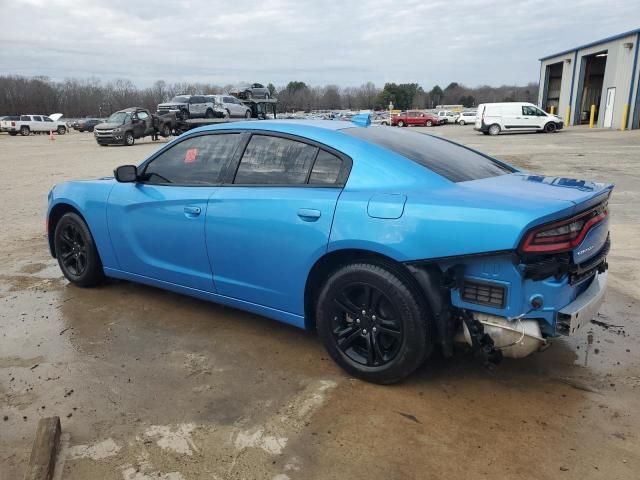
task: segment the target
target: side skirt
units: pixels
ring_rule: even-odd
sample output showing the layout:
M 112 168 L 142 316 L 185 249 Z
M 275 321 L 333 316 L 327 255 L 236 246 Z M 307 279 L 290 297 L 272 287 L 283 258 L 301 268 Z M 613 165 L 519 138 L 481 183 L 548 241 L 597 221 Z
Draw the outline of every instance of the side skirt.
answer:
M 302 329 L 306 328 L 303 316 L 253 303 L 214 293 L 188 287 L 164 281 L 111 268 L 104 267 L 104 272 L 106 276 L 119 279 L 127 280 L 167 290 L 201 299 L 207 301 L 217 303 L 264 316 Z

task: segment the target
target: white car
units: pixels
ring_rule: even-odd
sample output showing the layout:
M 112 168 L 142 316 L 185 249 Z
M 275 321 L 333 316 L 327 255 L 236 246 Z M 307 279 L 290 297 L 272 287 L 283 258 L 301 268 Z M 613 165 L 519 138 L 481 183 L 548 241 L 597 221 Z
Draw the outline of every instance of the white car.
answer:
M 457 116 L 454 122 L 460 125 L 473 124 L 474 124 L 477 113 L 476 111 L 463 111 L 465 112 L 460 112 Z
M 215 100 L 217 108 L 222 109 L 225 117 L 237 117 L 252 118 L 252 113 L 251 108 L 249 107 L 240 100 L 230 95 L 211 95 Z
M 28 136 L 32 133 L 47 132 L 55 132 L 61 135 L 67 133 L 67 127 L 65 123 L 59 121 L 63 114 L 57 113 L 49 116 L 45 115 L 22 115 L 18 117 L 11 117 L 14 119 L 7 119 L 0 121 L 0 130 L 7 132 L 14 137 L 19 133 L 24 136 Z
M 475 130 L 480 131 L 486 135 L 497 135 L 502 132 L 543 131 L 548 133 L 552 133 L 563 128 L 563 122 L 561 118 L 555 115 L 548 114 L 533 104 L 524 102 L 508 102 L 504 103 L 495 103 L 479 104 L 478 111 L 475 121 Z
M 436 113 L 437 116 L 444 122 L 441 122 L 446 124 L 450 123 L 455 123 L 457 117 L 457 113 L 451 111 L 445 110 L 441 110 Z

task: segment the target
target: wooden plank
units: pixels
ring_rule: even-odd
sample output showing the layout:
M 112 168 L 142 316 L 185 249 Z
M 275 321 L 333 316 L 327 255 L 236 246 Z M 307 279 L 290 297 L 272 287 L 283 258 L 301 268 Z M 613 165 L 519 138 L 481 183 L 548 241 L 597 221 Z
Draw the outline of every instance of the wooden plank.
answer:
M 27 472 L 24 478 L 26 480 L 51 480 L 53 476 L 59 445 L 61 430 L 60 420 L 58 416 L 40 419 L 33 444 L 31 455 Z

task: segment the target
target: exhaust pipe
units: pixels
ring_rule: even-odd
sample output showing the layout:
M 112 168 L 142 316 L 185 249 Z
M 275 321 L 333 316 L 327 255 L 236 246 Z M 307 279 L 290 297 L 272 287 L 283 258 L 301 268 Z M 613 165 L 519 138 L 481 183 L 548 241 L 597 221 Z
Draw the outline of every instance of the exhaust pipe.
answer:
M 503 356 L 511 358 L 522 358 L 542 349 L 547 345 L 547 341 L 542 337 L 540 327 L 537 321 L 533 320 L 514 319 L 510 321 L 506 318 L 482 313 L 474 313 L 474 317 L 483 324 L 484 332 L 490 336 L 494 342 L 496 349 L 501 350 Z M 472 345 L 471 337 L 467 326 L 463 322 L 463 331 L 458 334 L 454 340 Z

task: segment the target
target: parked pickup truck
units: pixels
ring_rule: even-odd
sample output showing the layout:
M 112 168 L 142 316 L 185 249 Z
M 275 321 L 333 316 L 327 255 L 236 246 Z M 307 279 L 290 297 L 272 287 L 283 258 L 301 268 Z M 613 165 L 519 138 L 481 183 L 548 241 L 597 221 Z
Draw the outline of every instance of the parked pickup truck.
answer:
M 138 107 L 132 107 L 114 113 L 109 117 L 105 123 L 98 124 L 94 128 L 94 135 L 98 144 L 104 146 L 111 144 L 118 144 L 128 146 L 134 145 L 135 140 L 149 136 L 159 135 L 166 137 L 170 136 L 177 123 L 176 117 L 172 114 L 162 115 L 153 115 L 146 109 Z
M 24 115 L 8 117 L 0 122 L 0 131 L 8 132 L 11 136 L 15 136 L 19 133 L 23 136 L 27 136 L 33 133 L 52 132 L 56 132 L 61 135 L 67 133 L 67 128 L 65 123 L 59 121 L 63 114 L 59 113 L 48 116 L 44 115 Z
M 209 96 L 199 95 L 178 95 L 169 101 L 158 105 L 157 109 L 159 114 L 173 113 L 179 118 L 183 120 L 191 118 L 214 118 L 223 116 L 224 110 L 220 109 L 212 100 Z

